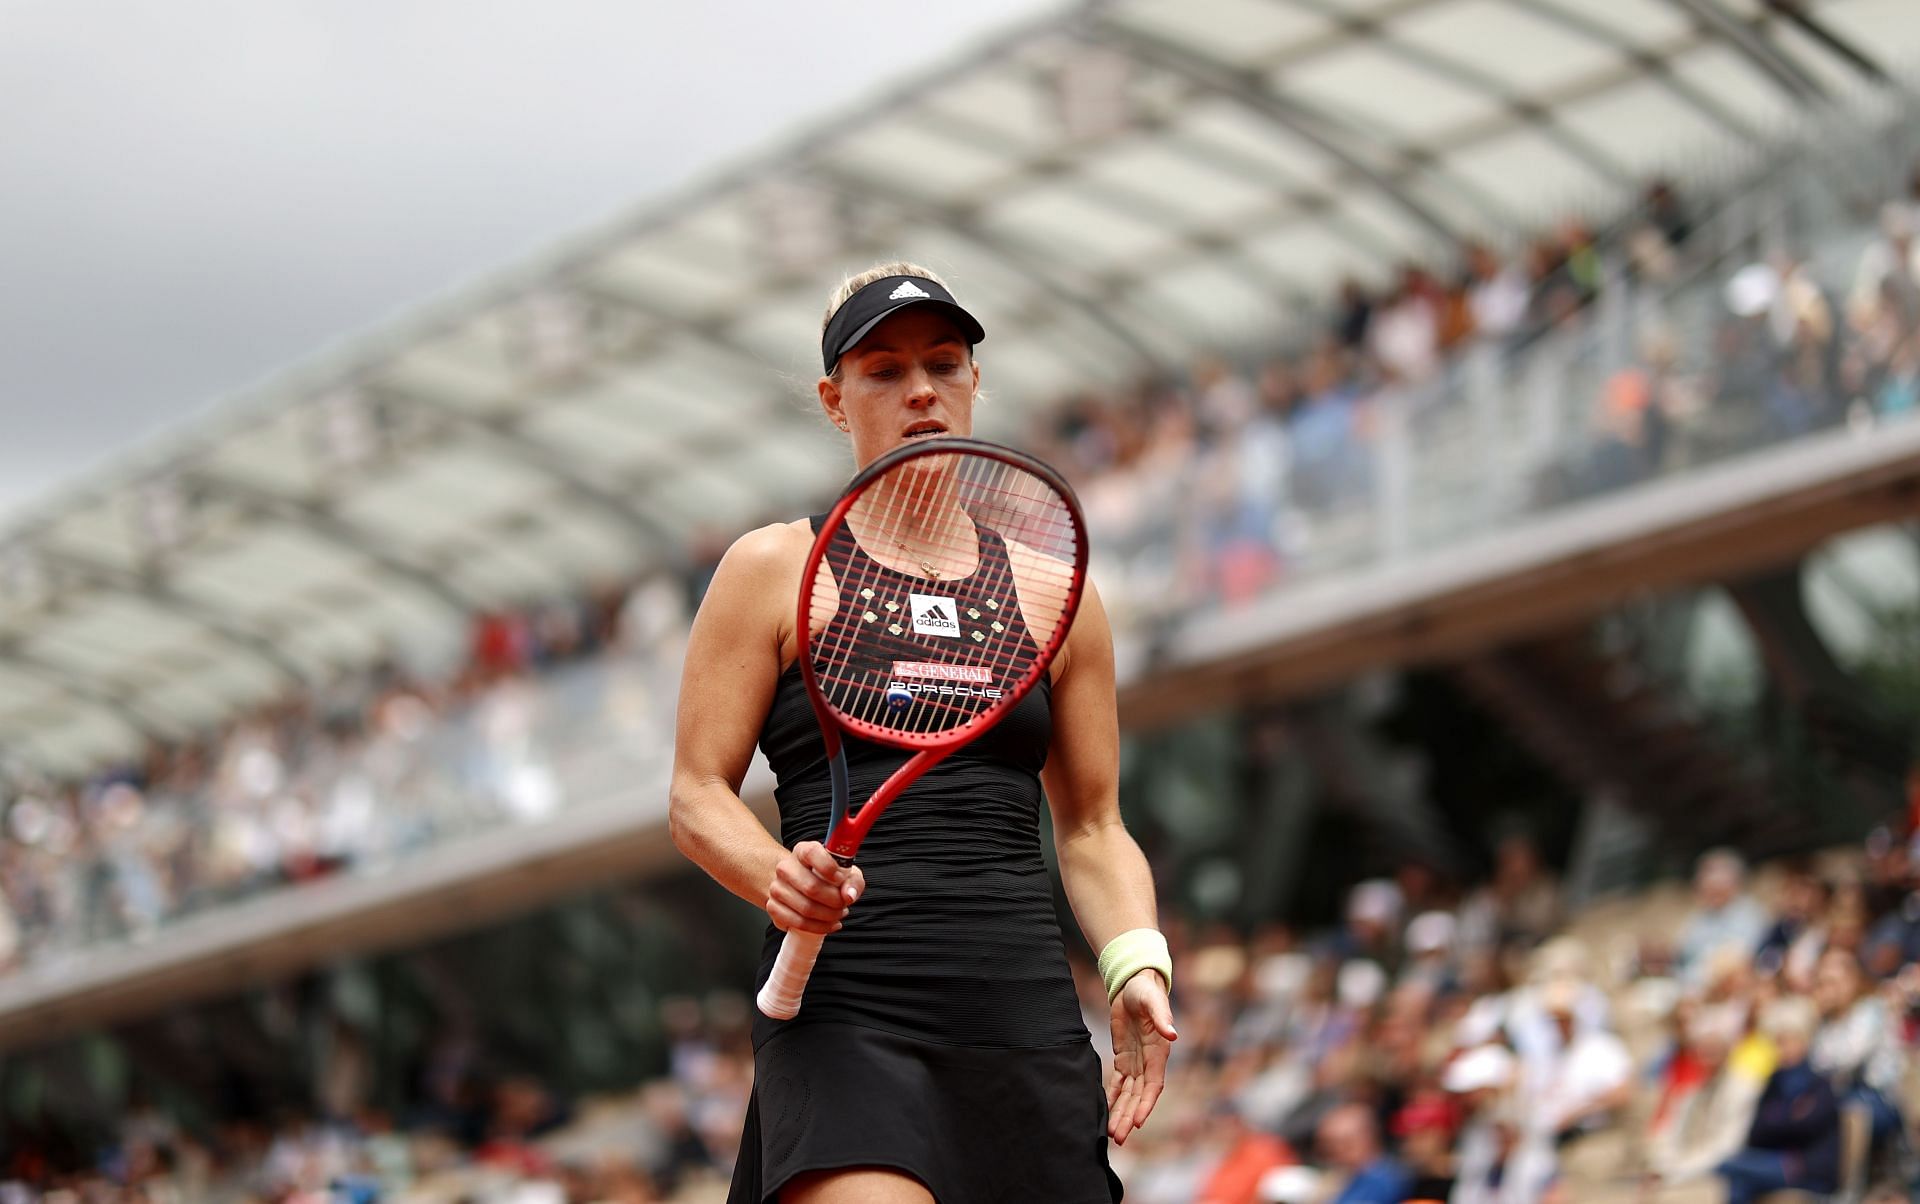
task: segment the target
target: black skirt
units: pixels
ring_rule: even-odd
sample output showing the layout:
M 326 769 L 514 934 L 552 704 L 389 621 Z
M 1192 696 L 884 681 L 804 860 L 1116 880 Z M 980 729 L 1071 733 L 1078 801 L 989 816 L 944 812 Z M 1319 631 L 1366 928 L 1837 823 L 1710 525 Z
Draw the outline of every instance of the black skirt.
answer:
M 1108 1167 L 1105 1100 L 1099 1059 L 1088 1041 L 1034 1048 L 984 1048 L 937 1044 L 852 1024 L 819 1022 L 783 1029 L 756 1050 L 754 1085 L 728 1204 L 773 1204 L 783 1186 L 797 1174 L 837 1168 L 880 1167 L 901 1171 L 924 1183 L 939 1204 L 1112 1204 L 1122 1198 L 1121 1183 Z

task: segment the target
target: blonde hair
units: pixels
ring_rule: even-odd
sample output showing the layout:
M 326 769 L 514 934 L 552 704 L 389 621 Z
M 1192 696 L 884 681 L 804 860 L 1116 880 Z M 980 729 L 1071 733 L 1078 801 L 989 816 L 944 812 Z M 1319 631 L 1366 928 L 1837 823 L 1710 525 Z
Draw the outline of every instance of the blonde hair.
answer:
M 848 276 L 830 294 L 821 322 L 821 330 L 823 337 L 836 312 L 861 289 L 874 282 L 891 276 L 907 276 L 930 280 L 951 292 L 950 286 L 932 269 L 910 261 L 899 260 L 876 264 L 858 273 Z M 827 377 L 837 381 L 841 372 L 837 361 Z
M 1763 1033 L 1776 1039 L 1786 1035 L 1810 1040 L 1818 1026 L 1819 1018 L 1815 1005 L 1811 1000 L 1798 996 L 1790 996 L 1773 1001 L 1763 1012 L 1759 1027 Z

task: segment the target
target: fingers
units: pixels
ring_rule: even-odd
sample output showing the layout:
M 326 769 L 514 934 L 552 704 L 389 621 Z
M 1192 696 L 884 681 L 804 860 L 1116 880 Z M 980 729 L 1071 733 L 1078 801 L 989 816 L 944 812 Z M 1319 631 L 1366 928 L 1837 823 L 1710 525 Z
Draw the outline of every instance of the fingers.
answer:
M 858 867 L 841 867 L 820 843 L 808 841 L 797 844 L 792 852 L 777 863 L 765 908 L 771 920 L 783 930 L 827 934 L 837 930 L 853 902 L 864 892 L 864 877 Z
M 1129 981 L 1113 1004 L 1114 1064 L 1107 1084 L 1109 1137 L 1117 1144 L 1123 1144 L 1131 1133 L 1145 1125 L 1163 1092 L 1170 1042 L 1178 1039 L 1164 982 L 1158 974 L 1139 974 Z
M 777 885 L 764 906 L 768 917 L 781 930 L 789 932 L 804 932 L 820 935 L 828 935 L 839 930 L 846 913 L 844 909 L 822 915 L 816 904 L 808 904 L 797 906 Z
M 1137 1094 L 1140 1080 L 1135 1076 L 1122 1075 L 1118 1097 L 1109 1110 L 1108 1123 L 1109 1136 L 1117 1144 L 1122 1144 L 1136 1127 L 1134 1119 L 1137 1112 Z
M 1132 1122 L 1135 1128 L 1144 1126 L 1164 1089 L 1168 1046 L 1156 1043 L 1145 1051 L 1145 1072 L 1140 1083 Z

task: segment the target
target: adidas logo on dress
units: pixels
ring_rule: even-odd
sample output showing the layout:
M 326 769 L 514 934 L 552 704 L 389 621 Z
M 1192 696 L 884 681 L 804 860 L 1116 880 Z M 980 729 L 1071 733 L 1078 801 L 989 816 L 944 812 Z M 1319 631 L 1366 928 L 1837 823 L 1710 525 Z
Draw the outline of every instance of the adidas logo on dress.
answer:
M 955 601 L 949 597 L 913 593 L 909 595 L 912 626 L 915 634 L 957 637 L 961 634 Z

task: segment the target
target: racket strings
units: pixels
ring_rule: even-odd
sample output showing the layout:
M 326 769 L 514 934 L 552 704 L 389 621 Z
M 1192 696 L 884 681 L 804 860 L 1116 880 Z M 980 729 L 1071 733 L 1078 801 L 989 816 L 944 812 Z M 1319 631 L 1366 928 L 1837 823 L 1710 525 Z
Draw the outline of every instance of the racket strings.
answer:
M 944 453 L 910 459 L 872 482 L 850 510 L 850 522 L 830 543 L 825 560 L 832 574 L 815 576 L 811 613 L 830 607 L 831 618 L 811 650 L 817 679 L 833 708 L 852 719 L 905 735 L 940 735 L 975 720 L 1009 697 L 1062 638 L 1083 539 L 1075 510 L 1045 479 L 1014 465 L 976 454 Z M 1027 615 L 1054 615 L 1050 633 L 1032 631 Z M 1032 566 L 1015 577 L 1014 558 L 1029 560 Z M 972 564 L 957 576 L 940 575 Z

